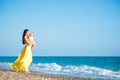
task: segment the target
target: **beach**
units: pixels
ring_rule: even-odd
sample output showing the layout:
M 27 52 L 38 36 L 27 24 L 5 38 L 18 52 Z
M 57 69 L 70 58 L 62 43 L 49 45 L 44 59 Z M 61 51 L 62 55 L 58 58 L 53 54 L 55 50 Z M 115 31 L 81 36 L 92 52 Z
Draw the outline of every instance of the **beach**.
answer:
M 49 74 L 45 74 L 43 73 L 30 71 L 30 73 L 16 72 L 13 71 L 8 69 L 0 68 L 0 80 L 107 80 L 105 79 L 93 78 L 87 78 L 77 77 L 65 76 L 55 75 Z M 109 80 L 111 79 L 106 79 L 108 80 Z
M 10 66 L 11 66 L 13 62 L 16 58 L 17 57 L 0 57 L 0 80 L 16 80 L 17 77 L 17 80 L 104 80 L 102 79 L 120 80 L 120 74 L 119 69 L 120 71 L 120 65 L 117 63 L 120 61 L 120 57 L 33 57 L 33 61 L 29 68 L 30 73 L 15 72 L 11 70 Z M 104 64 L 105 63 L 107 64 Z

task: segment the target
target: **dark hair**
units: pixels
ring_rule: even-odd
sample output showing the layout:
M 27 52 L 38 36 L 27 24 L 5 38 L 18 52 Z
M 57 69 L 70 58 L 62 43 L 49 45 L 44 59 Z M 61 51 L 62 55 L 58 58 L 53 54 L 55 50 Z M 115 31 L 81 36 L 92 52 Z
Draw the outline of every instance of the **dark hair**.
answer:
M 23 44 L 25 44 L 24 39 L 25 34 L 28 30 L 29 32 L 29 29 L 25 29 L 23 32 L 22 41 Z

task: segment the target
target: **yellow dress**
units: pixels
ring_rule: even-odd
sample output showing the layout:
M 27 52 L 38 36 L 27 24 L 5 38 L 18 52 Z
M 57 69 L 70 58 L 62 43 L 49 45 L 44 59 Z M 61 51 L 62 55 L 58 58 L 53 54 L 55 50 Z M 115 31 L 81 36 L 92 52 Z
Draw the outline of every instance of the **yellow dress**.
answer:
M 24 72 L 28 72 L 28 69 L 32 61 L 32 55 L 31 46 L 30 46 L 26 44 L 25 45 L 20 54 L 16 60 L 11 66 L 12 69 L 17 72 L 20 71 Z

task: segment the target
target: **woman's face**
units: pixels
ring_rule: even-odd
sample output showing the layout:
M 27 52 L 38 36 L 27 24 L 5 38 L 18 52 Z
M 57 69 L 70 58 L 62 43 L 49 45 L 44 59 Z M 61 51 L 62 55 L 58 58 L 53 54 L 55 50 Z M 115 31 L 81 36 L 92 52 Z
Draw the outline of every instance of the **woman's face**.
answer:
M 29 31 L 28 31 L 24 34 L 28 36 L 32 33 Z

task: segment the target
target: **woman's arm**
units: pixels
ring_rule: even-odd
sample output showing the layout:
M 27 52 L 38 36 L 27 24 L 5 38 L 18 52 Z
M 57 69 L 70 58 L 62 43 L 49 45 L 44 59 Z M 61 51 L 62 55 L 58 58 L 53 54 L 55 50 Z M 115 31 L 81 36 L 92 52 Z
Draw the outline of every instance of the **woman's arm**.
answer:
M 31 47 L 32 50 L 32 52 L 35 46 L 35 41 L 34 41 Z
M 32 34 L 31 36 L 33 37 L 33 43 L 31 47 L 32 50 L 32 52 L 35 46 L 35 37 L 33 33 Z

